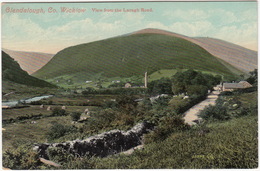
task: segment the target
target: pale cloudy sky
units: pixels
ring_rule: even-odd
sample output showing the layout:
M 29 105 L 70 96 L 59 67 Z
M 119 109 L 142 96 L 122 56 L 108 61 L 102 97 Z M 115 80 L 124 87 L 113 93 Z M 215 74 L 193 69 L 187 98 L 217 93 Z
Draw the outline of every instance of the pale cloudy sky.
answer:
M 129 33 L 146 28 L 154 28 L 161 29 L 181 34 L 192 37 L 208 37 L 217 38 L 243 46 L 250 49 L 257 50 L 257 2 L 130 2 L 115 2 L 113 3 L 10 3 L 2 4 L 2 14 L 1 18 L 2 30 L 2 47 L 8 49 L 26 51 L 35 51 L 40 52 L 55 53 L 69 46 L 100 40 Z M 93 12 L 91 8 L 106 9 L 139 9 L 139 12 Z M 10 9 L 23 9 L 43 9 L 46 13 L 33 14 L 35 13 L 20 13 L 10 12 Z M 86 9 L 85 13 L 62 13 L 60 9 L 62 7 Z M 140 8 L 152 9 L 152 12 L 141 12 Z M 49 8 L 57 9 L 57 13 L 48 13 Z

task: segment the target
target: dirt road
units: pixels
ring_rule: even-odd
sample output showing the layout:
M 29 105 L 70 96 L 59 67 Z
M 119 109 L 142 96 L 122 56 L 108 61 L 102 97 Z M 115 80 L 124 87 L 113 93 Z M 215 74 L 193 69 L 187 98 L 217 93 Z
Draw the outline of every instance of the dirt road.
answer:
M 187 124 L 192 125 L 196 124 L 196 123 L 192 121 L 197 120 L 199 119 L 198 115 L 200 112 L 202 110 L 207 106 L 211 104 L 212 105 L 214 105 L 216 100 L 218 97 L 219 91 L 215 90 L 213 92 L 209 94 L 205 100 L 194 106 L 184 113 L 184 117 L 185 123 L 189 123 Z

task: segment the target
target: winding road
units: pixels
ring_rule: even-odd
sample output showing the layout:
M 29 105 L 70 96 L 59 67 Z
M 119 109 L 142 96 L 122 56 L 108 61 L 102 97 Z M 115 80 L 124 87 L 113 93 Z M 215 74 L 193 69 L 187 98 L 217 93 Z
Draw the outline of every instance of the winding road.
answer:
M 211 92 L 204 101 L 201 102 L 194 106 L 184 113 L 184 117 L 185 123 L 190 124 L 188 125 L 193 125 L 197 123 L 195 122 L 193 121 L 195 120 L 200 120 L 200 118 L 198 116 L 201 110 L 202 111 L 206 106 L 211 105 L 215 105 L 215 103 L 217 99 L 220 92 L 217 89 L 217 87 L 214 87 L 214 91 Z

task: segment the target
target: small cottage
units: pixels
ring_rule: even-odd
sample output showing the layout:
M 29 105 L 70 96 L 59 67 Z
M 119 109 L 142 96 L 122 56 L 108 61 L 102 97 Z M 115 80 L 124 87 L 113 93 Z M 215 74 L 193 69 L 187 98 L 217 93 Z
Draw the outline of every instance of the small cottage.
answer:
M 223 83 L 222 91 L 233 91 L 238 89 L 242 89 L 252 87 L 252 85 L 246 81 L 241 81 L 238 83 Z

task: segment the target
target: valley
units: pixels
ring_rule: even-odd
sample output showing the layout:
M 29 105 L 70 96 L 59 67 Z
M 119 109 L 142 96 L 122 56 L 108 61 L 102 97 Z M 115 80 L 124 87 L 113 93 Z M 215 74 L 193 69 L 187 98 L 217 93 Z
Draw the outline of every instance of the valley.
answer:
M 217 40 L 198 38 L 193 38 L 155 29 L 145 29 L 133 33 L 94 42 L 67 47 L 56 54 L 34 72 L 23 70 L 19 61 L 12 58 L 12 53 L 8 54 L 2 51 L 2 98 L 2 124 L 3 164 L 5 168 L 26 170 L 35 169 L 39 170 L 62 169 L 168 169 L 243 168 L 257 168 L 257 66 L 253 65 L 255 59 L 253 51 L 250 58 L 238 56 L 244 64 L 242 68 L 234 64 L 235 60 L 214 51 L 215 48 L 226 48 L 228 52 L 232 51 L 241 52 L 232 46 Z M 184 114 L 194 107 L 209 98 L 214 94 L 214 104 L 201 108 L 194 118 Z M 233 89 L 226 91 L 225 83 L 237 85 Z M 123 154 L 128 150 L 132 151 L 131 155 Z M 250 50 L 241 49 L 248 55 Z

